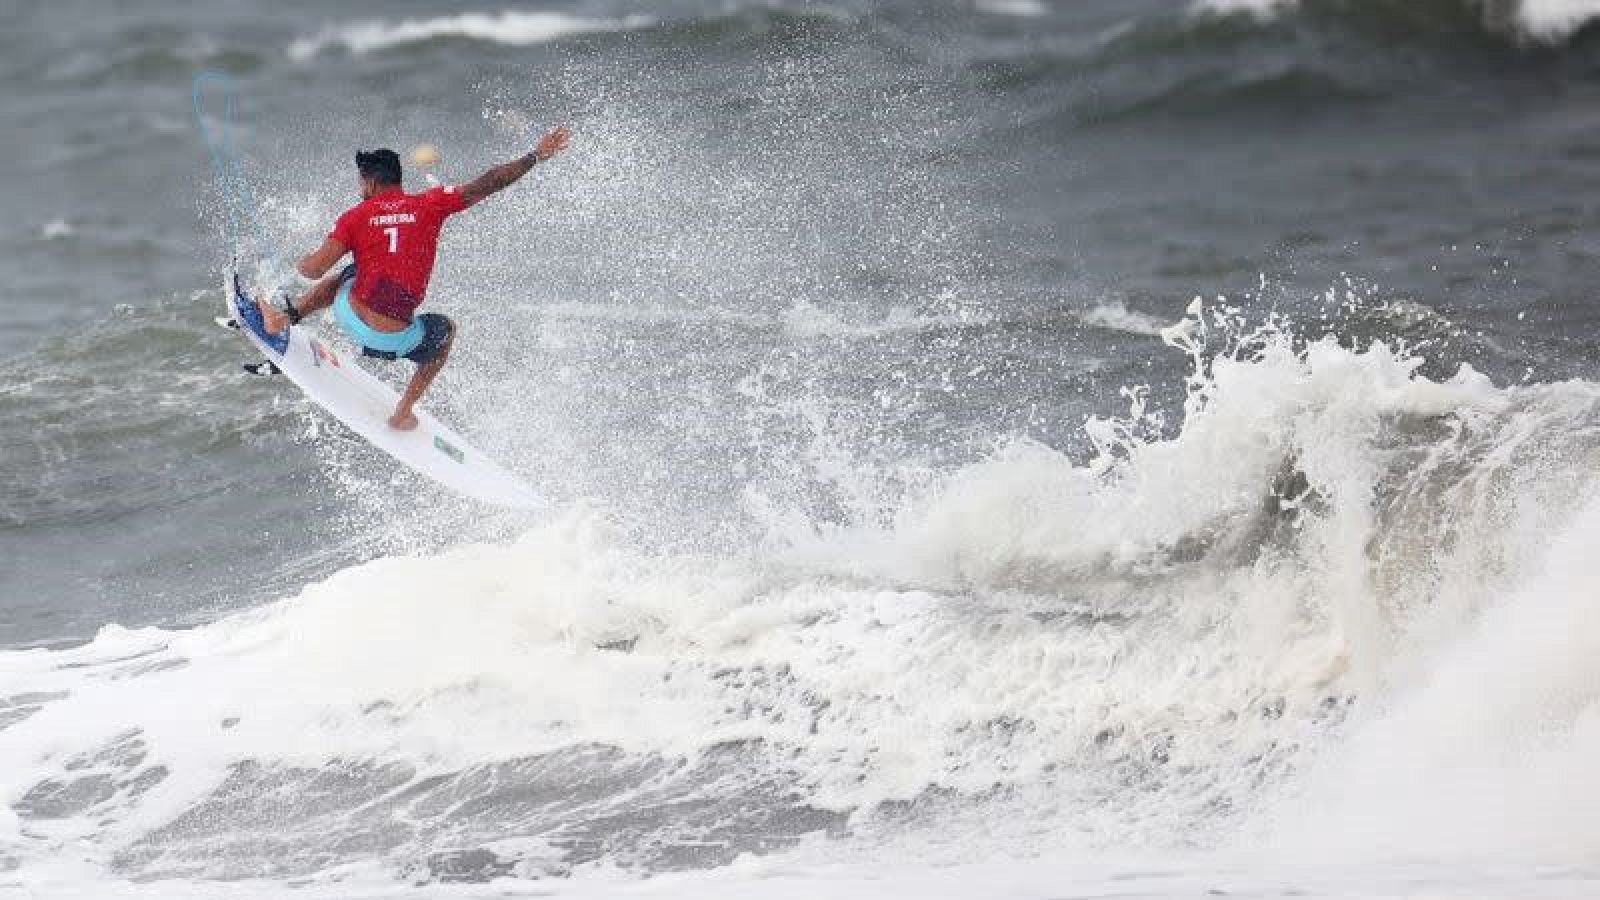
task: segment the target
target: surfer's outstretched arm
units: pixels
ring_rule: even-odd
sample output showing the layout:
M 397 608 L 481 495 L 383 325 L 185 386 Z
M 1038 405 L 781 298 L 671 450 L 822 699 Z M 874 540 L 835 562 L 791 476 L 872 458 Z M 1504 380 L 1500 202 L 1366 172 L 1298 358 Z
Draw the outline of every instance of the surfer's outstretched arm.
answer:
M 571 133 L 564 127 L 559 127 L 545 135 L 534 150 L 515 160 L 493 167 L 460 188 L 464 206 L 470 206 L 520 180 L 535 164 L 549 159 L 567 147 Z

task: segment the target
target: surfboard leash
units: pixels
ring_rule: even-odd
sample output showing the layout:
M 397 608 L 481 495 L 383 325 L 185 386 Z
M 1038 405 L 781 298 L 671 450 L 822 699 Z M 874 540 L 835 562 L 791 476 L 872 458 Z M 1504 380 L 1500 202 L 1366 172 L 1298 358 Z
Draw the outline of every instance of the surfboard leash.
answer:
M 214 176 L 222 201 L 224 234 L 229 246 L 233 271 L 238 272 L 242 254 L 250 250 L 263 262 L 280 259 L 277 249 L 261 227 L 258 207 L 235 146 L 236 81 L 228 73 L 216 70 L 202 70 L 194 76 L 192 86 L 193 111 L 200 136 L 211 158 Z M 221 97 L 221 116 L 215 129 L 205 114 L 205 99 L 208 85 L 214 85 Z

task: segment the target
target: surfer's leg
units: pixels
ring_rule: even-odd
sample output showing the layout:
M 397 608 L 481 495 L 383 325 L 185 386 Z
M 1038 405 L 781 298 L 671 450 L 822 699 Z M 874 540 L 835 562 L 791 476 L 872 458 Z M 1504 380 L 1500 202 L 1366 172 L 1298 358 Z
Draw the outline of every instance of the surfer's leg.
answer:
M 423 341 L 405 357 L 417 363 L 418 367 L 403 393 L 394 413 L 388 421 L 389 425 L 398 430 L 411 430 L 418 424 L 413 409 L 446 362 L 453 342 L 455 328 L 453 322 L 447 317 L 436 314 L 425 314 L 418 317 L 425 330 Z

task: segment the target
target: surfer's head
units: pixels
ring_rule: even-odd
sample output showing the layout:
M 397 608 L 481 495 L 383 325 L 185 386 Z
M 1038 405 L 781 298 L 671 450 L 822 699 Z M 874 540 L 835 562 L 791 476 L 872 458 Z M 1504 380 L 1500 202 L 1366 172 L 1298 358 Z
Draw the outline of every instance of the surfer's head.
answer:
M 400 159 L 393 149 L 381 148 L 373 151 L 357 151 L 356 156 L 356 165 L 361 178 L 362 196 L 369 197 L 385 187 L 402 185 L 402 171 Z

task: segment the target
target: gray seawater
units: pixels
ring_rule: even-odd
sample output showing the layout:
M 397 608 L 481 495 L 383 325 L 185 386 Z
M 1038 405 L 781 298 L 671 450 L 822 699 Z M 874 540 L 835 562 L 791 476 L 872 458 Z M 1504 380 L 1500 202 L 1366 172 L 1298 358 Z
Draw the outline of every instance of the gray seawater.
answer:
M 1528 6 L 1462 0 L 1310 0 L 1274 11 L 1225 13 L 1165 0 L 891 3 L 590 2 L 460 7 L 421 3 L 10 1 L 0 5 L 0 299 L 0 648 L 75 647 L 107 626 L 186 628 L 279 599 L 359 563 L 517 538 L 542 520 L 467 506 L 390 463 L 300 401 L 289 386 L 242 377 L 243 344 L 212 325 L 226 253 L 217 193 L 190 111 L 190 78 L 203 68 L 231 72 L 239 85 L 239 139 L 267 243 L 290 255 L 309 249 L 354 195 L 354 149 L 436 143 L 449 181 L 521 152 L 551 124 L 574 129 L 571 152 L 448 227 L 429 302 L 462 323 L 460 348 L 434 393 L 437 408 L 558 501 L 594 510 L 636 552 L 728 561 L 769 547 L 793 523 L 817 535 L 895 521 L 911 496 L 1025 438 L 1083 464 L 1100 450 L 1085 421 L 1127 412 L 1134 387 L 1163 418 L 1138 420 L 1141 440 L 1178 435 L 1191 361 L 1155 336 L 1199 298 L 1223 298 L 1241 324 L 1284 322 L 1302 339 L 1408 348 L 1435 381 L 1468 364 L 1502 389 L 1523 385 L 1504 421 L 1469 435 L 1403 412 L 1382 420 L 1385 459 L 1365 489 L 1379 522 L 1369 550 L 1380 592 L 1462 547 L 1461 519 L 1529 503 L 1564 509 L 1597 452 L 1594 407 L 1557 386 L 1596 380 L 1594 186 L 1600 167 L 1600 34 L 1583 23 L 1531 34 Z M 411 854 L 407 876 L 486 878 L 512 869 L 488 850 L 421 851 L 440 835 L 537 828 L 557 796 L 577 810 L 549 873 L 600 860 L 652 870 L 699 867 L 853 828 L 846 810 L 794 794 L 763 743 L 733 741 L 694 761 L 603 746 L 513 757 L 430 781 L 406 763 L 345 759 L 324 769 L 239 761 L 215 794 L 107 856 L 124 875 L 298 876 L 359 858 Z M 1186 578 L 1195 559 L 1248 568 L 1295 540 L 1269 521 L 1161 545 L 1160 561 L 1075 582 L 1039 562 L 986 582 L 978 562 L 939 586 L 976 603 L 1025 593 L 1031 622 L 1066 641 L 1123 615 L 1088 597 L 1115 579 L 1135 607 L 1146 578 Z M 376 836 L 329 852 L 203 835 L 268 794 L 342 791 L 340 834 Z M 876 809 L 873 827 L 968 816 L 961 798 L 1025 805 L 997 780 L 988 792 L 931 783 L 919 801 Z M 823 717 L 829 703 L 762 669 L 728 675 L 749 706 Z M 93 815 L 98 787 L 57 779 L 9 800 L 25 821 Z M 861 548 L 861 559 L 823 567 L 823 584 L 924 588 Z M 143 738 L 78 751 L 137 787 Z M 49 701 L 0 685 L 0 731 Z M 1304 477 L 1290 453 L 1277 480 L 1254 486 L 1274 511 Z M 1337 725 L 1355 687 L 1316 698 L 1304 721 Z M 619 823 L 605 798 L 641 792 L 649 810 Z M 707 787 L 726 769 L 754 772 L 733 800 Z M 1034 726 L 998 713 L 982 727 L 1010 742 Z M 1141 783 L 1166 751 L 1143 747 L 1123 784 Z M 460 796 L 498 798 L 457 819 L 448 806 Z M 315 805 L 293 826 L 309 836 L 325 826 Z M 426 823 L 389 841 L 385 829 L 399 818 Z

